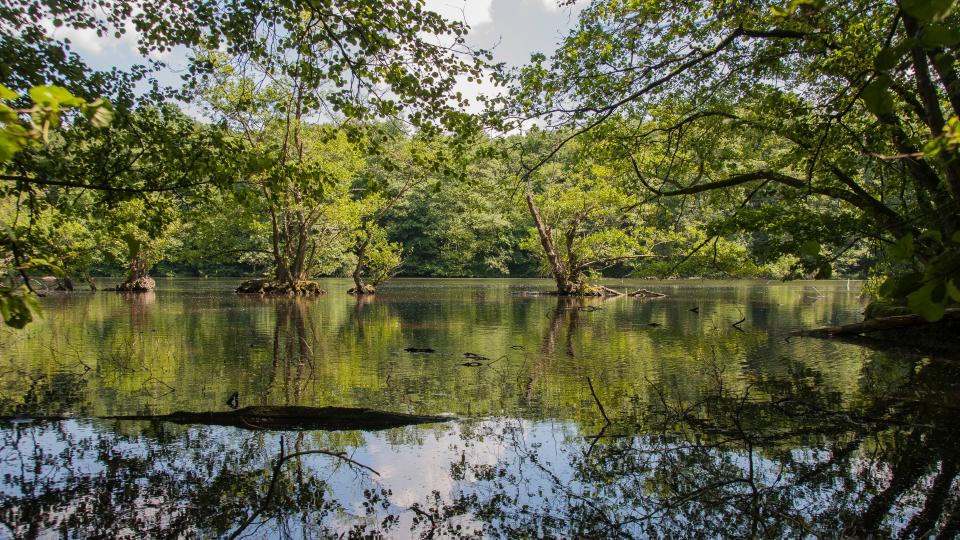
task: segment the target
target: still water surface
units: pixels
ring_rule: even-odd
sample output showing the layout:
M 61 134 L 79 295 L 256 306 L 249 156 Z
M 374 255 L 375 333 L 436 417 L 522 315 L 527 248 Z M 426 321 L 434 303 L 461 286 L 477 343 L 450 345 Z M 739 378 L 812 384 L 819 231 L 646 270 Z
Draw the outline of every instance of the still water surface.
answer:
M 882 350 L 844 342 L 787 338 L 791 330 L 857 321 L 861 311 L 858 282 L 723 282 L 613 283 L 630 290 L 641 286 L 668 293 L 670 298 L 648 302 L 630 298 L 572 300 L 524 293 L 549 290 L 550 282 L 531 280 L 395 280 L 373 298 L 350 298 L 346 280 L 326 280 L 327 296 L 312 300 L 248 298 L 231 293 L 236 280 L 159 280 L 156 294 L 76 293 L 44 298 L 45 319 L 21 332 L 7 331 L 0 342 L 0 408 L 15 419 L 0 423 L 0 535 L 12 537 L 108 536 L 223 537 L 731 537 L 954 536 L 960 528 L 957 439 L 959 370 L 955 361 L 904 349 Z M 225 427 L 98 419 L 102 416 L 228 410 L 226 400 L 236 391 L 240 405 L 334 405 L 457 417 L 456 421 L 375 432 L 259 431 Z M 291 454 L 318 450 L 343 453 L 375 473 L 327 453 Z M 27 421 L 24 415 L 68 417 L 59 421 Z

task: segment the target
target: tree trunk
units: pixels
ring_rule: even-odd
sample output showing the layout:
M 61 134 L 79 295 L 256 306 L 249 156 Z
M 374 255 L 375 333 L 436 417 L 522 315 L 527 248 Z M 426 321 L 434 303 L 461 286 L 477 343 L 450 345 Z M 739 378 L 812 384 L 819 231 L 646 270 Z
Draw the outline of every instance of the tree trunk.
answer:
M 355 248 L 354 253 L 357 259 L 352 275 L 355 286 L 347 292 L 350 294 L 360 295 L 373 294 L 376 292 L 375 286 L 365 283 L 363 278 L 363 274 L 366 264 L 366 250 L 371 240 L 371 232 L 366 229 L 363 241 Z
M 529 191 L 526 195 L 527 205 L 535 224 L 541 244 L 545 252 L 551 272 L 556 282 L 558 294 L 565 295 L 572 294 L 576 290 L 578 284 L 572 283 L 569 275 L 556 251 L 555 247 L 549 226 L 544 222 L 539 212 L 533 199 L 532 195 Z
M 862 322 L 833 327 L 826 327 L 809 330 L 802 330 L 791 332 L 791 336 L 826 338 L 848 336 L 855 336 L 869 333 L 896 330 L 905 330 L 911 328 L 928 327 L 938 324 L 944 324 L 949 321 L 960 319 L 960 308 L 950 308 L 945 311 L 944 318 L 936 323 L 931 323 L 918 314 L 901 315 L 868 319 Z

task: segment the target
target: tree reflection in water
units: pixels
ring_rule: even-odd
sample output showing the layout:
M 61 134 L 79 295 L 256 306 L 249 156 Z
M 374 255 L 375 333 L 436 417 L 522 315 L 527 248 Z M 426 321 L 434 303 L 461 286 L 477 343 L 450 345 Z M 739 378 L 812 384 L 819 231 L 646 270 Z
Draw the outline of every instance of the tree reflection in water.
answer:
M 782 380 L 757 376 L 745 392 L 726 389 L 720 372 L 697 401 L 683 402 L 668 387 L 649 385 L 649 405 L 609 413 L 615 420 L 600 436 L 571 424 L 502 419 L 464 421 L 452 428 L 406 428 L 407 434 L 267 433 L 199 426 L 186 429 L 164 424 L 98 421 L 7 424 L 2 431 L 4 469 L 0 519 L 13 537 L 35 537 L 47 530 L 75 536 L 115 536 L 141 531 L 160 537 L 241 535 L 255 537 L 353 536 L 638 537 L 955 537 L 960 521 L 958 482 L 958 366 L 948 361 L 916 360 L 905 377 L 901 360 L 886 360 L 892 364 L 867 366 L 857 403 L 843 403 L 839 394 L 823 392 L 819 373 L 798 369 Z M 394 464 L 382 478 L 331 455 L 290 455 L 320 447 L 350 450 L 353 459 L 378 469 L 380 464 Z M 417 501 L 399 498 L 393 491 L 409 490 L 414 482 Z M 449 482 L 432 485 L 423 478 L 442 472 Z
M 651 387 L 655 404 L 605 430 L 598 445 L 584 440 L 554 445 L 549 434 L 521 421 L 501 433 L 487 433 L 512 451 L 514 458 L 491 465 L 454 464 L 452 471 L 457 479 L 480 478 L 450 502 L 437 506 L 433 520 L 441 524 L 446 517 L 469 513 L 483 520 L 486 535 L 502 537 L 731 537 L 740 538 L 849 537 L 954 538 L 960 531 L 960 495 L 957 484 L 959 417 L 947 398 L 957 396 L 958 369 L 954 363 L 918 363 L 915 372 L 905 381 L 891 385 L 878 373 L 865 375 L 864 386 L 884 384 L 883 391 L 850 408 L 841 408 L 838 397 L 819 393 L 815 374 L 800 371 L 788 381 L 758 381 L 745 393 L 726 392 L 719 377 L 710 394 L 692 404 L 672 400 L 666 389 Z
M 334 474 L 347 475 L 359 485 L 366 485 L 365 496 L 370 506 L 382 501 L 387 493 L 367 481 L 363 471 L 340 457 L 310 454 L 307 434 L 295 434 L 291 440 L 275 434 L 241 435 L 229 428 L 193 428 L 181 431 L 164 424 L 132 423 L 101 424 L 67 421 L 58 423 L 13 426 L 3 431 L 2 459 L 8 472 L 1 483 L 5 499 L 0 507 L 0 521 L 14 538 L 29 538 L 54 531 L 71 536 L 119 537 L 138 533 L 168 538 L 223 536 L 302 536 L 309 531 L 323 534 L 364 529 L 364 515 L 354 516 L 358 524 L 338 523 L 342 515 L 353 511 L 344 507 L 331 492 L 327 480 Z

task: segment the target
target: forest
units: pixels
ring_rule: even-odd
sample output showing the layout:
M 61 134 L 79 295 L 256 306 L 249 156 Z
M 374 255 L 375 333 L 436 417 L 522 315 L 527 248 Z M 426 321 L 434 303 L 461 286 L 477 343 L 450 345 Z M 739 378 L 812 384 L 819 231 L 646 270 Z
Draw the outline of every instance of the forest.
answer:
M 960 7 L 952 0 L 0 0 L 0 538 L 852 538 L 960 538 L 960 343 Z
M 748 3 L 595 1 L 581 11 L 574 27 L 551 55 L 537 54 L 516 70 L 492 63 L 490 53 L 466 44 L 467 25 L 431 13 L 417 0 L 395 0 L 374 9 L 371 2 L 238 2 L 225 5 L 177 1 L 158 9 L 136 0 L 63 2 L 33 0 L 3 4 L 1 12 L 2 211 L 5 284 L 0 295 L 6 324 L 20 327 L 34 316 L 33 277 L 56 276 L 55 287 L 71 289 L 95 276 L 117 276 L 118 289 L 149 289 L 152 275 L 265 276 L 253 286 L 295 291 L 316 276 L 352 276 L 361 295 L 393 276 L 551 276 L 560 294 L 592 294 L 602 277 L 761 277 L 771 279 L 850 277 L 867 279 L 870 294 L 893 308 L 937 320 L 960 296 L 958 117 L 960 94 L 956 65 L 960 31 L 952 0 L 894 2 L 805 0 Z M 155 59 L 126 71 L 91 70 L 66 39 L 53 38 L 42 23 L 119 35 L 135 27 L 142 55 L 186 46 L 192 53 L 180 87 L 163 86 L 155 77 L 163 63 Z M 481 97 L 482 112 L 470 113 L 458 85 L 462 79 L 495 81 L 499 94 Z

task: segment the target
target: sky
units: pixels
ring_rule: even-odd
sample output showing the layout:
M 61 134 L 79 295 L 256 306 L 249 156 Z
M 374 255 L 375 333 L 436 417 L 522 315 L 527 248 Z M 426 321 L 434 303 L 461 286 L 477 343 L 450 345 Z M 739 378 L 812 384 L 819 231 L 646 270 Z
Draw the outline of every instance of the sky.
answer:
M 575 22 L 577 8 L 559 7 L 556 0 L 426 0 L 427 7 L 451 19 L 462 20 L 472 27 L 467 40 L 472 47 L 492 50 L 495 62 L 504 62 L 509 66 L 520 66 L 535 52 L 550 53 L 566 32 Z M 46 27 L 56 37 L 70 39 L 73 48 L 95 69 L 124 68 L 145 61 L 137 50 L 137 35 L 131 26 L 119 40 L 110 36 L 99 38 L 93 31 L 61 28 L 54 28 L 51 22 Z M 161 83 L 171 85 L 179 84 L 179 73 L 185 68 L 188 51 L 182 48 L 154 57 L 165 61 L 170 68 L 159 76 Z M 464 81 L 460 90 L 470 99 L 481 93 L 494 94 L 497 90 L 487 81 L 482 86 L 469 85 Z

